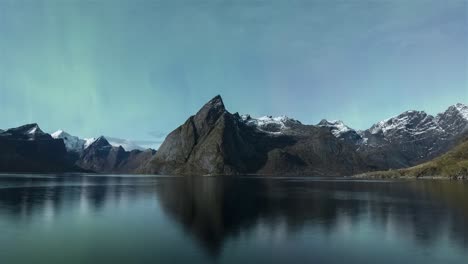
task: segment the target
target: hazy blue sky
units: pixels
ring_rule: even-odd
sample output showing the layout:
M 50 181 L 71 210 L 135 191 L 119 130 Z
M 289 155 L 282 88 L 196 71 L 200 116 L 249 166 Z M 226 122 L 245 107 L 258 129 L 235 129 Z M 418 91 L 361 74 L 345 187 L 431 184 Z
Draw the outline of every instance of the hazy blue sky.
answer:
M 0 0 L 0 127 L 4 128 L 37 121 L 47 132 L 61 128 L 79 136 L 93 136 L 102 134 L 133 139 L 151 139 L 169 132 L 183 122 L 205 102 L 217 94 L 222 94 L 226 105 L 231 112 L 249 113 L 253 115 L 287 115 L 313 125 L 323 118 L 343 120 L 353 128 L 366 128 L 375 122 L 409 109 L 425 110 L 433 114 L 457 102 L 468 103 L 468 0 L 376 0 L 372 1 L 356 0 L 268 0 L 166 0 L 153 1 L 131 0 L 42 0 Z

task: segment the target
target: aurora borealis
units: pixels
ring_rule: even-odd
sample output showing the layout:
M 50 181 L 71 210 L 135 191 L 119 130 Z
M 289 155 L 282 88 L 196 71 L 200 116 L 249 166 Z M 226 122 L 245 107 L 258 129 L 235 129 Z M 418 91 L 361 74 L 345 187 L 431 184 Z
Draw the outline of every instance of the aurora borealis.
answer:
M 229 111 L 254 115 L 287 115 L 313 125 L 323 118 L 340 119 L 356 129 L 369 127 L 372 123 L 409 109 L 425 110 L 430 113 L 438 112 L 457 102 L 468 102 L 468 2 L 464 0 L 327 1 L 277 0 L 264 1 L 182 0 L 153 1 L 133 0 L 62 0 L 0 0 L 0 129 L 35 121 L 48 132 L 61 128 L 73 134 L 85 137 L 104 135 L 143 140 L 150 140 L 170 132 L 214 95 L 221 94 Z

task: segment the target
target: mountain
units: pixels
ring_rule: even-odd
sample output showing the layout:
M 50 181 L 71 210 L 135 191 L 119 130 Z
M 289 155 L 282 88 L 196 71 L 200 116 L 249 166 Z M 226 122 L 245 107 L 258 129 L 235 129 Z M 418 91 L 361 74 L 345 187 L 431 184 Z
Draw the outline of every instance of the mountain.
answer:
M 436 122 L 434 117 L 422 111 L 407 111 L 399 115 L 379 122 L 361 133 L 363 139 L 362 144 L 359 149 L 366 157 L 368 163 L 377 168 L 401 168 L 415 165 L 423 161 L 428 160 L 446 151 L 448 146 L 448 138 L 444 136 L 444 132 Z
M 335 120 L 331 121 L 324 119 L 323 119 L 316 125 L 318 126 L 328 128 L 333 135 L 341 140 L 345 141 L 348 143 L 355 145 L 359 145 L 363 143 L 363 139 L 361 135 L 355 130 L 351 128 L 346 125 L 340 120 Z
M 451 106 L 443 113 L 438 114 L 435 118 L 435 122 L 445 131 L 448 136 L 455 136 L 459 134 L 468 129 L 468 106 L 460 103 Z
M 185 123 L 169 134 L 154 157 L 150 162 L 139 169 L 141 173 L 194 175 L 272 174 L 291 175 L 301 173 L 309 175 L 340 175 L 364 170 L 368 168 L 353 150 L 353 146 L 349 146 L 335 137 L 328 129 L 316 126 L 304 125 L 297 121 L 286 117 L 266 117 L 255 119 L 248 116 L 241 116 L 237 113 L 232 114 L 227 111 L 220 96 L 216 96 L 202 107 L 195 115 L 190 117 Z
M 126 139 L 122 139 L 113 137 L 107 137 L 106 135 L 106 138 L 112 146 L 119 147 L 117 146 L 122 146 L 126 151 L 139 150 L 144 151 L 145 149 L 144 147 L 140 146 L 136 143 L 132 141 Z
M 323 120 L 317 125 L 329 128 L 335 137 L 354 145 L 369 166 L 374 169 L 395 169 L 413 166 L 425 161 L 432 159 L 444 153 L 454 145 L 458 136 L 466 130 L 468 126 L 468 106 L 460 103 L 451 106 L 444 112 L 434 116 L 428 114 L 423 111 L 416 111 L 414 110 L 406 111 L 396 116 L 379 122 L 375 124 L 368 129 L 361 131 L 357 131 L 347 126 L 342 121 L 331 121 Z
M 378 122 L 367 130 L 359 131 L 351 128 L 340 121 L 323 120 L 316 125 L 305 125 L 294 119 L 283 116 L 277 117 L 267 116 L 256 118 L 247 115 L 231 114 L 225 108 L 221 97 L 217 96 L 206 104 L 193 116 L 168 136 L 152 160 L 137 170 L 143 173 L 174 174 L 229 174 L 268 174 L 291 175 L 351 175 L 357 172 L 404 168 L 416 165 L 439 156 L 448 150 L 468 125 L 468 107 L 462 104 L 457 104 L 448 108 L 445 112 L 434 117 L 422 111 L 407 111 L 394 117 Z
M 109 139 L 103 136 L 96 138 L 89 138 L 83 139 L 71 135 L 63 130 L 59 130 L 50 135 L 54 138 L 63 140 L 67 151 L 67 157 L 78 167 L 87 171 L 99 173 L 131 173 L 137 168 L 149 160 L 154 155 L 155 151 L 150 149 L 146 150 L 134 149 L 139 147 L 131 142 L 131 141 L 113 138 Z M 129 149 L 132 151 L 125 151 Z
M 8 129 L 5 131 L 0 131 L 0 172 L 55 172 L 80 171 L 80 169 L 73 165 L 68 158 L 66 149 L 62 139 L 54 139 L 48 134 L 43 132 L 37 124 L 29 124 L 14 128 Z
M 345 176 L 371 171 L 408 168 L 435 159 L 457 145 L 460 139 L 468 130 L 468 106 L 460 103 L 451 106 L 444 112 L 433 116 L 422 111 L 410 110 L 376 123 L 366 130 L 356 130 L 339 121 L 322 120 L 316 125 L 306 125 L 295 119 L 284 116 L 275 117 L 267 116 L 256 118 L 227 111 L 220 95 L 207 102 L 195 115 L 188 118 L 186 122 L 169 134 L 158 151 L 150 150 L 141 151 L 137 145 L 130 141 L 105 137 L 82 139 L 60 130 L 50 135 L 42 131 L 36 123 L 0 131 L 0 172 L 43 172 L 92 171 L 98 173 L 133 173 L 181 175 L 233 175 L 246 174 L 269 175 Z
M 67 151 L 77 152 L 81 152 L 84 149 L 86 141 L 75 136 L 73 136 L 62 130 L 59 130 L 51 134 L 52 137 L 56 139 L 62 139 L 64 142 Z
M 403 177 L 408 178 L 433 177 L 438 177 L 454 179 L 468 179 L 468 137 L 467 137 L 459 143 L 456 147 L 441 156 L 429 161 L 413 167 L 403 169 L 386 171 L 370 172 L 355 176 L 355 177 L 368 178 L 399 178 Z
M 291 128 L 291 126 L 298 125 L 302 124 L 300 122 L 291 118 L 285 116 L 275 117 L 269 116 L 265 116 L 258 118 L 253 118 L 249 115 L 242 115 L 241 118 L 243 123 L 249 126 L 254 127 L 260 131 L 268 133 L 279 134 L 283 133 L 287 130 Z
M 116 147 L 111 145 L 105 137 L 101 136 L 92 142 L 89 146 L 85 148 L 76 162 L 78 167 L 91 171 L 101 173 L 132 173 L 140 166 L 148 161 L 155 153 L 155 151 L 150 149 L 143 151 L 136 150 L 130 151 L 125 151 L 123 147 L 121 146 Z
M 86 138 L 82 139 L 78 137 L 70 135 L 70 134 L 62 130 L 59 130 L 51 134 L 52 137 L 57 139 L 59 138 L 63 139 L 66 147 L 68 151 L 81 153 L 85 149 L 94 142 L 98 138 Z M 113 146 L 117 147 L 122 146 L 126 151 L 139 150 L 144 150 L 146 149 L 129 140 L 111 137 L 106 137 L 106 140 Z

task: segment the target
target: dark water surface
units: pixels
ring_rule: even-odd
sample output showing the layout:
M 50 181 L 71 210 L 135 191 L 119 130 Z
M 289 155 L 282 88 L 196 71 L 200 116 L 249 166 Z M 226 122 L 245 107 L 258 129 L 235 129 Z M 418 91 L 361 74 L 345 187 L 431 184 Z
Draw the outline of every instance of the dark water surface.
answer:
M 0 263 L 198 263 L 443 263 L 468 263 L 468 184 L 454 181 L 371 181 L 329 180 L 305 178 L 222 178 L 138 177 L 106 176 L 0 175 Z

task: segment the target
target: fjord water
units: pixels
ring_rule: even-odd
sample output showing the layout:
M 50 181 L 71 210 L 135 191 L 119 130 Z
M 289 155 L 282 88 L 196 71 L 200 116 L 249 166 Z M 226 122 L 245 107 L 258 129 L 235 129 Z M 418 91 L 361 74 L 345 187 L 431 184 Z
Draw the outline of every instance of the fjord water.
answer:
M 313 178 L 209 177 L 147 177 L 125 176 L 59 175 L 0 175 L 0 263 L 261 263 L 468 263 L 468 183 L 453 181 L 371 181 Z

